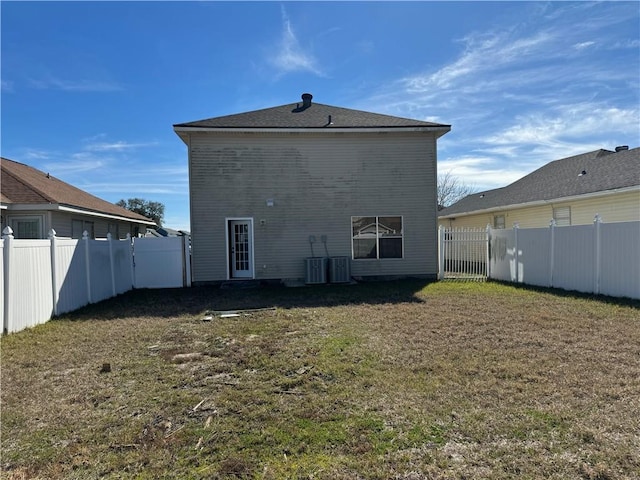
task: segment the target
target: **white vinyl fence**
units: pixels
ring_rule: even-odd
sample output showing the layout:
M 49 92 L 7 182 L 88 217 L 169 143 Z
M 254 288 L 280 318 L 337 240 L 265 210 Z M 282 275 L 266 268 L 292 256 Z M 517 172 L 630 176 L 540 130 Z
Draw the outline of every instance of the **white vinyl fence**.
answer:
M 142 238 L 115 240 L 110 237 L 100 240 L 89 239 L 86 232 L 82 240 L 56 238 L 52 229 L 48 240 L 26 240 L 14 239 L 10 228 L 6 228 L 0 243 L 0 286 L 3 292 L 0 310 L 2 317 L 2 333 L 11 333 L 46 322 L 53 316 L 69 312 L 91 303 L 95 303 L 135 288 L 171 288 L 191 285 L 191 273 L 188 237 Z
M 504 281 L 619 297 L 640 299 L 640 222 L 603 223 L 597 215 L 593 224 L 557 227 L 552 221 L 549 228 L 513 229 L 490 229 L 490 249 L 489 278 Z

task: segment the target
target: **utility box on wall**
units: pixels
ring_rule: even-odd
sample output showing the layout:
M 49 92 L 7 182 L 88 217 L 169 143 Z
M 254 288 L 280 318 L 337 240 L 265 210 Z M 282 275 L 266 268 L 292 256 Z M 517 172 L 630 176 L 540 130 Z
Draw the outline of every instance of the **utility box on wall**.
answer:
M 329 260 L 329 269 L 330 283 L 347 283 L 351 281 L 350 264 L 350 258 L 345 256 L 343 257 L 331 257 Z
M 323 257 L 307 257 L 305 260 L 305 284 L 324 284 L 327 280 L 327 258 Z

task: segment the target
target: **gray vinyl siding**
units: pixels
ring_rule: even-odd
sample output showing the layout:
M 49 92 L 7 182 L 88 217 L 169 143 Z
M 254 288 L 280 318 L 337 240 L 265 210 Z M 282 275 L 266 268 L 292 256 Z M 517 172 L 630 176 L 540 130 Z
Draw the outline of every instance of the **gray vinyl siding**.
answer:
M 437 275 L 436 214 L 436 142 L 433 133 L 337 133 L 309 134 L 288 132 L 279 134 L 191 133 L 189 144 L 193 280 L 197 282 L 223 281 L 229 278 L 225 218 L 252 218 L 254 229 L 254 276 L 258 279 L 304 278 L 304 259 L 313 255 L 308 237 L 313 234 L 317 240 L 313 247 L 314 256 L 351 256 L 351 216 L 403 216 L 404 259 L 351 260 L 352 276 Z M 327 252 L 320 240 L 323 234 L 327 237 Z M 267 206 L 267 200 L 273 200 L 274 206 Z
M 120 240 L 126 238 L 127 232 L 133 235 L 136 224 L 138 225 L 140 234 L 144 234 L 146 230 L 145 225 L 107 219 L 101 217 L 68 212 L 45 210 L 11 210 L 7 209 L 2 211 L 2 230 L 8 224 L 7 221 L 17 217 L 22 218 L 36 216 L 40 218 L 42 223 L 42 238 L 47 238 L 51 229 L 54 229 L 58 238 L 72 238 L 72 224 L 73 220 L 80 220 L 94 223 L 94 234 L 95 238 L 106 238 L 110 225 L 117 226 L 117 232 Z
M 134 225 L 130 223 L 121 221 L 113 220 L 92 216 L 85 216 L 80 214 L 63 212 L 52 212 L 52 224 L 58 237 L 72 238 L 72 224 L 73 220 L 81 220 L 85 222 L 92 222 L 94 227 L 94 234 L 95 238 L 106 238 L 108 233 L 109 225 L 116 226 L 119 239 L 124 239 L 128 233 L 132 233 Z M 143 235 L 146 230 L 146 226 L 141 225 L 139 231 Z M 112 237 L 115 238 L 115 232 Z

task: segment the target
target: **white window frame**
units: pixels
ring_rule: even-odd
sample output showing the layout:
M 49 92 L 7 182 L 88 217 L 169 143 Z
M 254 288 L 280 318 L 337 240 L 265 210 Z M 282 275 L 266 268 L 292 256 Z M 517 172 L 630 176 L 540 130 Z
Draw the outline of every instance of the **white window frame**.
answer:
M 571 226 L 571 206 L 564 206 L 562 207 L 553 207 L 553 217 L 556 226 Z
M 38 221 L 38 235 L 37 239 L 44 239 L 44 215 L 24 215 L 14 216 L 12 215 L 7 217 L 7 225 L 10 226 L 14 233 L 13 234 L 15 238 L 21 238 L 17 235 L 19 229 L 14 224 L 14 222 L 28 221 L 30 222 L 36 220 Z
M 401 215 L 356 215 L 350 217 L 351 247 L 352 247 L 351 258 L 355 261 L 367 261 L 376 260 L 374 261 L 397 260 L 404 259 L 404 239 L 405 235 L 404 232 L 405 226 L 404 217 Z M 375 219 L 376 227 L 376 258 L 356 258 L 354 245 L 353 224 L 354 218 L 361 218 L 364 217 L 370 217 Z M 401 257 L 380 257 L 380 240 L 381 236 L 378 230 L 379 228 L 379 217 L 395 217 L 400 218 L 401 224 L 401 231 L 400 235 L 401 243 Z
M 493 228 L 496 229 L 505 229 L 506 227 L 506 217 L 503 213 L 498 215 L 494 215 L 493 220 Z M 501 219 L 501 222 L 499 222 L 499 219 Z M 501 226 L 498 225 L 501 223 Z

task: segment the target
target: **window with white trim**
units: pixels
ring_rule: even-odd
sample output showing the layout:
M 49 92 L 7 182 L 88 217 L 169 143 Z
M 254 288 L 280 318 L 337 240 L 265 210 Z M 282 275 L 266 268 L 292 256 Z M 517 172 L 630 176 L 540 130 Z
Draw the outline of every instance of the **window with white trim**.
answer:
M 557 207 L 553 209 L 553 218 L 555 221 L 556 226 L 571 226 L 571 211 L 570 207 Z
M 493 227 L 496 229 L 504 229 L 505 227 L 505 215 L 495 215 L 493 218 Z
M 44 238 L 43 229 L 43 217 L 38 215 L 36 216 L 31 216 L 9 217 L 9 223 L 13 232 L 14 239 L 40 239 Z
M 353 259 L 370 259 L 403 258 L 403 218 L 400 216 L 379 216 L 365 217 L 356 216 L 351 217 L 352 231 L 352 245 Z

